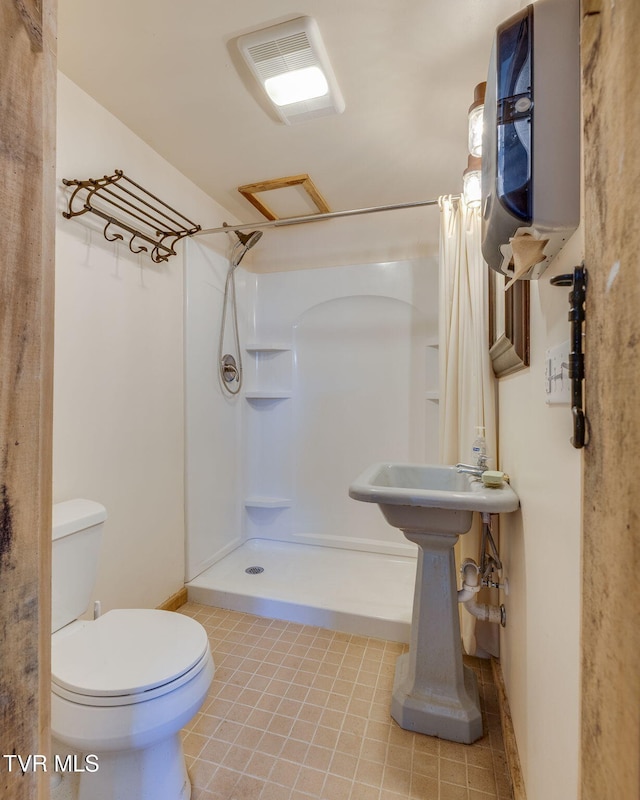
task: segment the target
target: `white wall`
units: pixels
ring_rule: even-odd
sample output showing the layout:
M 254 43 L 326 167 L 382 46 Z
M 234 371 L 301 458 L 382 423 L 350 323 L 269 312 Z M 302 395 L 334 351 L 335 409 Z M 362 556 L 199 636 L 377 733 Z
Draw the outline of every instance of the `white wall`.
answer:
M 437 460 L 437 406 L 425 397 L 428 389 L 437 389 L 437 353 L 426 345 L 437 337 L 437 262 L 432 259 L 351 265 L 257 275 L 255 325 L 248 338 L 265 345 L 280 343 L 292 349 L 278 352 L 254 352 L 247 364 L 247 391 L 280 390 L 291 395 L 285 399 L 250 399 L 245 406 L 246 491 L 249 496 L 290 498 L 291 504 L 277 509 L 247 508 L 245 520 L 246 535 L 385 552 L 414 552 L 400 532 L 388 526 L 377 508 L 350 500 L 347 486 L 371 463 L 384 460 L 413 461 Z
M 260 246 L 260 254 L 254 261 L 259 267 L 260 272 L 277 272 L 379 262 L 395 262 L 427 258 L 438 251 L 439 223 L 438 205 L 320 221 L 309 224 L 267 228 Z M 360 187 L 354 207 L 368 206 L 365 189 Z M 400 198 L 397 202 L 407 202 L 415 198 Z M 414 199 L 435 199 L 422 195 Z M 457 191 L 456 187 L 447 187 L 447 191 Z
M 525 781 L 528 800 L 578 797 L 579 691 L 579 650 L 581 574 L 581 453 L 571 446 L 572 419 L 569 405 L 548 406 L 545 401 L 545 350 L 569 339 L 568 289 L 550 286 L 550 276 L 571 271 L 583 258 L 583 236 L 580 228 L 539 281 L 531 283 L 531 367 L 499 381 L 499 408 L 500 468 L 508 473 L 521 501 L 521 512 L 501 517 L 501 553 L 510 586 L 509 595 L 502 598 L 507 610 L 507 625 L 501 637 L 501 659 Z
M 86 218 L 67 221 L 59 213 L 57 229 L 54 436 L 54 502 L 83 496 L 104 503 L 108 513 L 96 594 L 106 608 L 131 606 L 154 607 L 182 587 L 184 576 L 184 475 L 183 370 L 183 244 L 177 245 L 178 255 L 157 266 L 145 255 L 130 254 L 127 244 L 108 243 L 102 236 L 102 226 Z M 225 216 L 219 207 L 121 123 L 64 76 L 60 74 L 58 94 L 58 146 L 59 212 L 67 206 L 61 179 L 99 177 L 118 168 L 202 226 L 220 225 Z M 224 236 L 215 245 L 225 247 Z

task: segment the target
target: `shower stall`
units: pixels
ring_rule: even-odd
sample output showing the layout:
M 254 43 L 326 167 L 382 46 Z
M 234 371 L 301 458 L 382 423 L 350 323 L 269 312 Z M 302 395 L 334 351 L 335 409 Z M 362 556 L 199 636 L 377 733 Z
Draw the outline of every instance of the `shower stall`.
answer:
M 221 387 L 218 347 L 230 263 L 201 240 L 189 240 L 185 275 L 187 582 L 189 596 L 198 602 L 400 641 L 408 641 L 415 574 L 415 549 L 399 531 L 387 525 L 378 509 L 348 498 L 349 483 L 374 461 L 438 462 L 437 258 L 257 274 L 235 267 L 237 317 L 243 378 L 242 390 L 232 395 Z

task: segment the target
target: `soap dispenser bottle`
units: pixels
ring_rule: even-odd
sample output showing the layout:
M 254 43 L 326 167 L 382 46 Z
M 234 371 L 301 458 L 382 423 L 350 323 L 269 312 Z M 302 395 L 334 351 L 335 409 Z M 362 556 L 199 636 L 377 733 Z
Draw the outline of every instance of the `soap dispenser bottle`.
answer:
M 472 445 L 472 456 L 474 464 L 479 465 L 483 462 L 486 462 L 486 451 L 485 426 L 476 426 L 476 437 Z

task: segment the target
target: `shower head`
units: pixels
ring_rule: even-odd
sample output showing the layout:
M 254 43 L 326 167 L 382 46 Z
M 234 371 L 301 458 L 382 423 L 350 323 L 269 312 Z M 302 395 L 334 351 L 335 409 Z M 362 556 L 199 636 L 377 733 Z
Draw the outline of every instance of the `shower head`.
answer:
M 262 236 L 262 231 L 254 231 L 244 235 L 242 232 L 235 230 L 234 232 L 238 238 L 239 241 L 235 244 L 232 251 L 231 262 L 232 269 L 237 268 L 247 252 L 256 244 Z
M 253 247 L 259 240 L 263 235 L 262 231 L 255 231 L 244 234 L 239 231 L 234 231 L 240 242 L 244 245 L 247 250 Z

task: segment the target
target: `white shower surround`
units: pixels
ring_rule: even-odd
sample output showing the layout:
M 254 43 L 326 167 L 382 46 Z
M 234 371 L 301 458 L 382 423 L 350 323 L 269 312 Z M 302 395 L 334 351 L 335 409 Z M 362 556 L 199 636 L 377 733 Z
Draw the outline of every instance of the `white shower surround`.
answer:
M 228 585 L 227 564 L 218 564 L 207 577 L 205 571 L 245 541 L 275 542 L 311 545 L 305 552 L 295 548 L 280 551 L 283 558 L 296 559 L 306 552 L 314 564 L 332 575 L 331 557 L 377 556 L 389 559 L 389 575 L 399 575 L 398 562 L 406 565 L 399 582 L 412 584 L 415 547 L 385 521 L 376 508 L 350 501 L 347 486 L 370 463 L 381 460 L 437 462 L 437 262 L 429 259 L 260 274 L 237 271 L 244 383 L 241 395 L 230 399 L 222 394 L 214 367 L 226 262 L 203 244 L 189 241 L 186 280 L 187 577 L 194 600 L 197 586 Z M 354 567 L 351 593 L 356 616 L 368 605 L 364 574 Z M 403 639 L 413 593 L 404 590 L 395 615 Z M 308 602 L 301 596 L 293 605 L 328 608 L 311 588 Z M 375 572 L 368 588 L 371 600 L 380 592 L 380 572 Z M 240 610 L 249 610 L 246 600 L 241 604 L 232 591 L 224 600 Z M 321 613 L 294 618 L 327 625 Z M 382 628 L 365 624 L 369 636 Z M 317 551 L 317 545 L 332 549 L 333 553 Z M 223 602 L 219 594 L 209 602 Z M 381 617 L 372 609 L 369 618 Z

